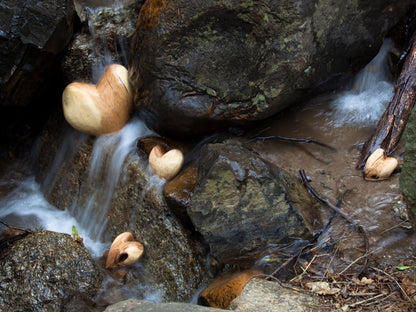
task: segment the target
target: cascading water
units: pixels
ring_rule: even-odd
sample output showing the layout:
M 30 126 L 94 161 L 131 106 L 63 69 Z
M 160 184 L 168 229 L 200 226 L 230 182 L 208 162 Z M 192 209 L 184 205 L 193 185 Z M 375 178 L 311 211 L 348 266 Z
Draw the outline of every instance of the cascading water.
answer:
M 331 107 L 333 111 L 330 118 L 330 122 L 332 126 L 339 127 L 345 125 L 349 125 L 362 127 L 369 126 L 373 126 L 380 118 L 393 95 L 393 87 L 391 75 L 389 71 L 387 59 L 388 52 L 392 45 L 392 39 L 386 39 L 376 57 L 356 76 L 351 90 L 337 95 L 335 100 L 332 102 Z
M 91 239 L 98 240 L 105 240 L 104 234 L 107 224 L 106 219 L 109 206 L 114 193 L 115 188 L 121 178 L 126 175 L 124 173 L 129 163 L 136 155 L 136 143 L 138 138 L 152 133 L 144 124 L 143 122 L 137 119 L 133 119 L 121 130 L 117 133 L 100 137 L 95 140 L 93 149 L 88 178 L 86 185 L 83 189 L 88 193 L 89 200 L 85 206 L 80 206 L 76 200 L 70 208 L 70 213 L 77 219 L 81 227 L 85 229 L 87 234 Z M 80 198 L 84 195 L 81 190 Z
M 43 194 L 49 196 L 57 177 L 56 173 L 63 162 L 67 161 L 72 158 L 77 148 L 88 140 L 88 136 L 71 129 L 67 129 L 63 137 L 63 141 L 51 167 L 51 172 L 46 176 L 42 189 L 36 182 L 32 175 L 21 181 L 15 181 L 18 185 L 12 192 L 0 200 L 0 218 L 9 222 L 13 225 L 29 228 L 41 228 L 52 231 L 71 233 L 72 225 L 76 226 L 86 245 L 95 257 L 100 257 L 105 249 L 109 247 L 109 237 L 105 237 L 106 219 L 110 202 L 117 184 L 124 175 L 124 171 L 131 160 L 138 156 L 135 152 L 138 138 L 152 133 L 141 120 L 134 118 L 122 129 L 116 133 L 99 137 L 95 140 L 89 168 L 88 178 L 77 199 L 63 211 L 49 204 Z M 92 68 L 93 82 L 97 82 L 107 66 L 113 63 L 120 63 L 125 64 L 127 60 L 126 45 L 119 41 L 119 50 L 112 55 L 107 46 L 106 39 L 97 34 L 93 23 L 89 22 L 89 28 L 92 38 L 95 38 L 93 55 L 97 58 L 98 62 Z M 103 1 L 80 1 L 84 6 L 85 12 L 89 15 L 97 14 L 102 9 Z M 123 1 L 109 1 L 113 9 L 119 9 Z M 89 197 L 87 202 L 78 201 L 83 197 Z M 4 184 L 11 182 L 4 180 Z

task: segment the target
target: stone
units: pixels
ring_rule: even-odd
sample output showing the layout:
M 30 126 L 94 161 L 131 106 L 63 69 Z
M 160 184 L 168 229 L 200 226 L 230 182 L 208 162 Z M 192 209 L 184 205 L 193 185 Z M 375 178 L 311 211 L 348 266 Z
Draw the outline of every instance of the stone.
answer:
M 117 303 L 106 308 L 105 312 L 217 312 L 226 311 L 226 310 L 204 307 L 193 304 L 185 303 L 153 303 L 132 299 L 130 299 L 125 301 Z
M 151 151 L 149 157 L 149 165 L 153 173 L 162 179 L 169 180 L 176 176 L 181 169 L 184 161 L 184 157 L 181 151 L 177 149 L 172 149 L 166 152 L 161 145 L 156 145 Z
M 317 0 L 219 1 L 174 0 L 151 0 L 145 2 L 140 12 L 132 45 L 129 69 L 135 94 L 135 108 L 150 127 L 159 133 L 182 136 L 194 136 L 208 133 L 235 125 L 251 125 L 256 121 L 269 117 L 289 106 L 306 99 L 308 94 L 331 90 L 363 67 L 376 55 L 388 30 L 404 15 L 413 1 L 408 0 L 393 3 L 385 0 L 370 3 L 356 0 L 337 1 Z
M 392 157 L 387 157 L 385 150 L 381 148 L 379 148 L 370 155 L 366 162 L 365 169 L 364 173 L 367 180 L 374 180 L 385 179 L 389 177 L 398 166 L 398 162 L 396 158 Z
M 256 278 L 254 278 L 248 282 L 239 296 L 233 300 L 230 306 L 230 310 L 237 311 L 249 311 L 266 312 L 270 311 L 293 312 L 297 312 L 314 311 L 316 306 L 319 306 L 319 301 L 317 297 L 305 292 L 300 292 L 280 286 L 279 283 Z
M 116 237 L 112 243 L 109 250 L 106 261 L 105 268 L 108 269 L 113 267 L 126 266 L 132 265 L 137 262 L 143 253 L 143 245 L 138 242 L 134 241 L 133 235 L 129 232 L 124 232 Z
M 313 224 L 317 220 L 314 212 L 316 203 L 312 200 L 303 186 L 296 178 L 283 169 L 275 166 L 262 159 L 244 147 L 236 140 L 229 140 L 222 143 L 207 144 L 201 151 L 198 170 L 198 181 L 192 196 L 190 204 L 186 207 L 189 217 L 197 232 L 201 234 L 210 247 L 210 255 L 221 264 L 230 264 L 242 267 L 250 267 L 254 262 L 262 257 L 262 253 L 269 244 L 277 244 L 291 241 L 291 237 L 304 238 L 310 238 L 313 230 Z
M 127 123 L 130 117 L 132 101 L 131 90 L 127 70 L 124 66 L 117 64 L 113 64 L 108 66 L 96 86 L 91 84 L 73 82 L 66 87 L 62 95 L 62 105 L 65 118 L 70 125 L 81 132 L 97 136 L 107 134 L 121 130 Z
M 101 286 L 102 278 L 101 272 L 86 248 L 73 240 L 70 235 L 45 231 L 31 233 L 23 239 L 15 243 L 6 257 L 0 261 L 0 310 L 5 311 L 12 307 L 13 311 L 63 311 L 67 303 L 76 298 L 84 297 L 90 300 L 97 293 Z
M 199 304 L 211 307 L 225 309 L 229 309 L 231 303 L 241 292 L 246 284 L 256 275 L 262 273 L 262 270 L 258 269 L 250 269 L 240 272 L 230 272 L 221 276 L 217 278 L 206 287 L 200 294 L 198 298 L 198 302 Z
M 410 223 L 412 224 L 413 229 L 416 229 L 416 111 L 413 110 L 404 130 L 403 138 L 405 143 L 405 149 L 404 162 L 401 169 L 400 180 L 400 189 L 404 197 L 407 207 L 408 214 Z

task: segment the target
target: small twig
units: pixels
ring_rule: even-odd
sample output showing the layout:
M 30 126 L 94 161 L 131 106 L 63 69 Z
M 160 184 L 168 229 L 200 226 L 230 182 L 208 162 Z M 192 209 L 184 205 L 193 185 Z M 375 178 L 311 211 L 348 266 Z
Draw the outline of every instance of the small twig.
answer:
M 340 272 L 339 271 L 338 275 L 342 275 L 344 273 L 354 264 L 360 260 L 366 257 L 367 259 L 369 255 L 379 250 L 382 247 L 378 247 L 372 251 L 370 251 L 361 256 L 357 258 L 353 261 L 345 268 Z
M 377 270 L 376 271 L 384 274 L 392 280 L 399 288 L 401 292 L 412 305 L 415 306 L 415 302 L 412 300 L 401 286 L 397 280 L 392 276 L 386 272 L 377 268 L 373 267 L 370 267 L 375 270 Z
M 300 174 L 300 178 L 302 183 L 305 187 L 309 194 L 317 200 L 325 204 L 331 209 L 337 213 L 355 228 L 362 236 L 364 240 L 365 248 L 365 252 L 364 256 L 365 260 L 361 272 L 355 275 L 357 276 L 360 274 L 367 268 L 368 264 L 368 257 L 367 255 L 369 251 L 369 244 L 368 237 L 363 227 L 355 222 L 355 221 L 328 200 L 320 196 L 312 187 L 309 183 L 305 172 L 302 168 L 299 172 Z
M 280 136 L 268 136 L 264 137 L 256 137 L 247 141 L 246 141 L 242 144 L 247 144 L 256 141 L 262 141 L 264 144 L 264 141 L 269 140 L 276 140 L 293 142 L 304 143 L 309 143 L 318 145 L 330 149 L 330 150 L 335 152 L 337 150 L 336 149 L 324 143 L 319 142 L 314 140 L 308 139 L 296 138 L 292 138 Z
M 385 295 L 384 292 L 373 297 L 351 304 L 344 305 L 341 309 L 342 311 L 346 311 L 350 308 L 352 308 L 359 305 L 367 303 L 371 301 L 373 301 Z M 386 296 L 386 298 L 392 295 L 393 294 L 390 294 Z

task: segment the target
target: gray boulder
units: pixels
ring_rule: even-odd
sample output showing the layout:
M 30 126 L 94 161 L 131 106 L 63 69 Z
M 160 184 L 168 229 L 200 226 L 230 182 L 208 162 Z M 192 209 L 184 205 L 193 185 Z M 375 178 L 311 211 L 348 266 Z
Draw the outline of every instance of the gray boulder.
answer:
M 334 87 L 339 79 L 349 73 L 357 71 L 375 56 L 388 29 L 398 21 L 412 1 L 408 0 L 397 2 L 382 0 L 369 2 L 354 0 L 304 0 L 300 1 L 288 0 L 247 1 L 213 0 L 204 1 L 184 0 L 164 1 L 148 0 L 142 7 L 131 49 L 130 72 L 136 95 L 135 109 L 140 112 L 148 125 L 160 133 L 183 135 L 193 135 L 236 124 L 245 125 L 268 117 L 290 105 L 305 99 L 305 92 Z
M 78 300 L 78 308 L 83 305 L 78 298 L 85 298 L 86 302 L 93 297 L 101 287 L 102 277 L 101 272 L 90 255 L 87 249 L 76 242 L 69 235 L 53 232 L 42 231 L 32 233 L 14 244 L 7 256 L 0 261 L 0 311 L 65 311 L 66 306 L 73 300 Z
M 250 266 L 261 257 L 269 244 L 287 243 L 293 238 L 307 238 L 311 236 L 314 219 L 314 203 L 304 188 L 297 179 L 286 171 L 271 164 L 251 152 L 236 141 L 229 140 L 223 143 L 209 144 L 201 151 L 198 174 L 199 178 L 187 211 L 196 231 L 200 232 L 210 247 L 211 255 L 220 263 Z

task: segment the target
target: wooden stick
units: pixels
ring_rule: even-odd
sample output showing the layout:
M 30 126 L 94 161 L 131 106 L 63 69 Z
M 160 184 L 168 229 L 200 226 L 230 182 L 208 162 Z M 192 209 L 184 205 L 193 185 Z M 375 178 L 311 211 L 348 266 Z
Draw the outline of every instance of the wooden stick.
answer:
M 377 148 L 383 148 L 389 156 L 394 151 L 398 144 L 408 119 L 410 115 L 416 100 L 416 32 L 412 38 L 412 47 L 410 52 L 406 57 L 403 68 L 394 88 L 394 95 L 387 108 L 381 118 L 374 133 L 364 144 L 357 166 L 358 170 L 364 167 L 367 159 Z

